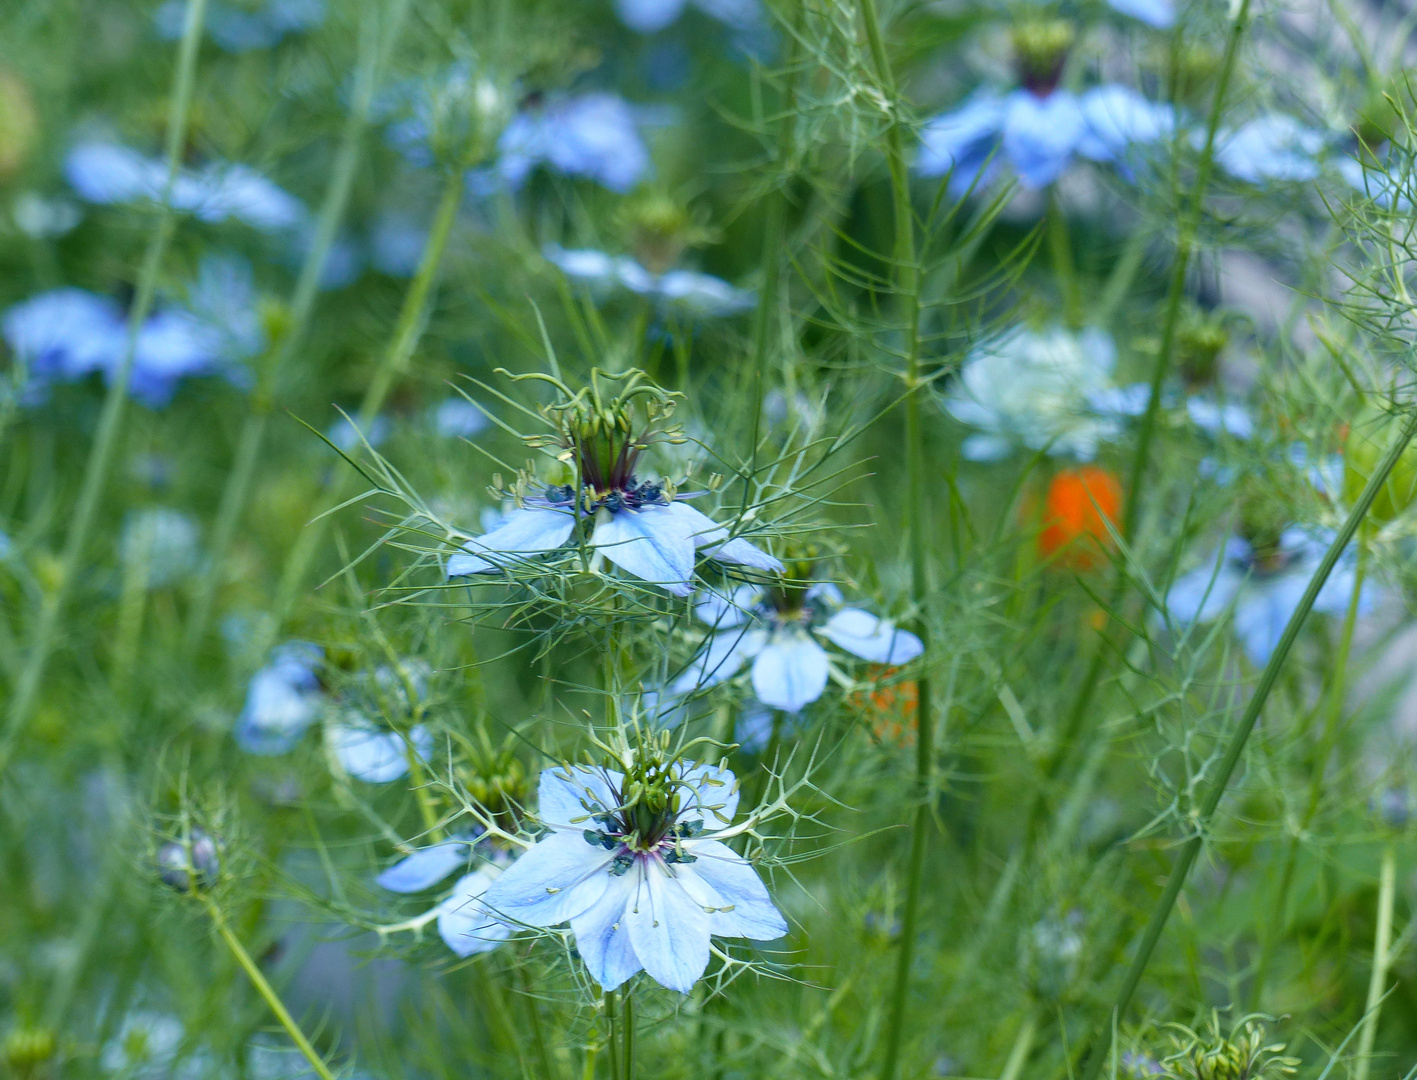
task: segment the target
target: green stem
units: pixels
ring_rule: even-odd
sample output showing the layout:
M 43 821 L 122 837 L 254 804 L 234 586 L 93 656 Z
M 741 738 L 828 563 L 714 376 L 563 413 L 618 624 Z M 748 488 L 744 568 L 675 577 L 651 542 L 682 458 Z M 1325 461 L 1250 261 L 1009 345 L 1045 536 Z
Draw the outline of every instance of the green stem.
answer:
M 424 330 L 437 276 L 465 186 L 464 172 L 453 167 L 448 174 L 420 264 L 405 296 L 389 346 L 365 393 L 354 419 L 360 431 L 366 430 L 383 406 L 389 392 L 406 369 Z M 287 560 L 276 592 L 272 623 L 274 633 L 284 621 L 312 561 L 324 538 L 330 518 L 325 514 L 302 531 Z M 341 469 L 331 483 L 335 495 L 334 506 L 347 499 L 352 474 Z
M 1373 959 L 1362 1030 L 1358 1049 L 1354 1080 L 1368 1080 L 1389 964 L 1395 891 L 1395 845 L 1390 841 L 1385 845 L 1382 858 Z
M 137 662 L 147 601 L 152 552 L 150 543 L 146 549 L 129 552 L 124 564 L 110 683 L 114 700 L 123 708 Z M 136 540 L 152 539 L 135 533 Z
M 1250 735 L 1307 616 L 1333 568 L 1365 518 L 1373 502 L 1417 430 L 1417 412 L 1413 413 L 1364 489 L 1311 578 L 1300 601 L 1293 612 L 1216 769 L 1215 778 L 1195 812 L 1193 835 L 1184 843 L 1163 892 L 1154 909 L 1115 1002 L 1111 1015 L 1121 1022 L 1204 841 L 1212 819 L 1227 788 Z M 1108 1057 L 1107 1038 L 1096 1036 L 1081 1079 L 1096 1080 Z
M 910 552 L 911 588 L 916 611 L 911 628 L 929 649 L 929 635 L 925 609 L 929 591 L 924 486 L 925 467 L 920 405 L 922 383 L 919 360 L 920 280 L 915 241 L 915 222 L 904 150 L 904 127 L 899 114 L 900 104 L 874 0 L 860 0 L 860 11 L 878 80 L 892 116 L 887 133 L 887 159 L 892 191 L 896 293 L 904 318 L 903 353 L 906 390 L 904 434 L 907 479 L 906 528 Z M 928 832 L 934 756 L 934 734 L 930 679 L 923 672 L 918 679 L 918 723 L 912 816 L 901 934 L 881 1069 L 882 1080 L 894 1080 L 898 1070 L 907 1009 Z
M 623 1061 L 622 1080 L 634 1080 L 635 1072 L 635 1029 L 634 998 L 628 987 L 622 991 L 623 1014 L 622 1023 Z
M 556 1080 L 560 1075 L 560 1069 L 553 1064 L 543 1028 L 538 1000 L 531 994 L 522 966 L 513 964 L 512 969 L 514 978 L 520 995 L 525 1003 L 535 1051 L 542 1075 L 542 1080 Z
M 623 1059 L 620 1053 L 616 1012 L 617 991 L 608 991 L 603 994 L 603 1002 L 607 1028 L 607 1058 L 610 1075 L 610 1080 L 625 1080 L 623 1072 Z
M 1367 565 L 1368 549 L 1361 537 L 1353 588 L 1346 611 L 1331 683 L 1324 709 L 1325 719 L 1324 728 L 1311 762 L 1307 795 L 1304 812 L 1288 844 L 1275 901 L 1270 908 L 1270 916 L 1263 921 L 1264 932 L 1251 995 L 1251 1012 L 1257 1009 L 1276 949 L 1286 927 L 1288 898 L 1297 864 L 1299 845 L 1317 813 L 1321 798 L 1325 769 L 1337 738 L 1346 695 L 1346 677 Z M 1301 742 L 1307 738 L 1309 726 L 1307 722 L 1297 734 Z
M 285 365 L 304 341 L 326 260 L 347 207 L 380 68 L 381 54 L 395 45 L 410 0 L 393 0 L 388 30 L 382 35 L 367 21 L 362 24 L 353 98 L 343 128 L 340 145 L 319 213 L 314 240 L 305 259 L 291 299 L 289 327 L 260 371 L 250 408 L 242 428 L 235 457 L 222 494 L 209 545 L 209 567 L 198 582 L 187 638 L 189 649 L 199 648 L 209 627 L 214 599 L 229 549 L 246 506 L 272 408 L 276 384 Z
M 56 584 L 44 599 L 32 637 L 33 642 L 11 700 L 0 745 L 0 775 L 5 771 L 17 740 L 35 707 L 47 665 L 57 640 L 61 618 L 74 581 L 78 578 L 123 419 L 139 330 L 152 307 L 159 271 L 177 222 L 171 204 L 171 192 L 178 175 L 195 81 L 196 64 L 207 0 L 194 0 L 187 6 L 167 124 L 165 155 L 167 174 L 159 204 L 157 224 L 147 246 L 129 319 L 123 358 L 106 392 L 95 440 L 89 454 L 80 493 L 71 517 Z
M 1207 123 L 1206 134 L 1189 200 L 1179 224 L 1176 255 L 1164 310 L 1160 345 L 1150 380 L 1148 402 L 1139 427 L 1137 443 L 1128 472 L 1120 533 L 1128 541 L 1134 540 L 1142 503 L 1141 486 L 1146 474 L 1155 433 L 1164 384 L 1172 366 L 1176 334 L 1185 288 L 1186 276 L 1204 208 L 1204 199 L 1213 167 L 1214 147 L 1224 101 L 1233 73 L 1240 43 L 1248 23 L 1251 0 L 1241 0 L 1232 25 Z M 1108 650 L 1099 645 L 1090 662 L 1044 773 L 1050 781 L 1058 774 L 1072 753 L 1102 675 Z M 1119 563 L 1104 612 L 1107 621 L 1101 633 L 1104 639 L 1127 592 L 1125 563 Z M 1030 819 L 1036 818 L 1046 791 L 1039 790 Z
M 1018 1080 L 1034 1043 L 1038 1025 L 1038 1010 L 1030 1004 L 1029 1010 L 1018 1032 L 1001 1076 L 999 1080 Z
M 218 933 L 267 1005 L 321 1080 L 334 1080 L 332 1072 L 293 1019 L 280 998 L 240 941 L 230 928 L 223 913 L 210 896 L 203 895 L 202 900 Z
M 1063 314 L 1066 325 L 1074 331 L 1082 327 L 1082 302 L 1067 220 L 1058 195 L 1056 185 L 1049 187 L 1046 216 L 1047 220 L 1047 233 L 1054 274 L 1061 294 Z

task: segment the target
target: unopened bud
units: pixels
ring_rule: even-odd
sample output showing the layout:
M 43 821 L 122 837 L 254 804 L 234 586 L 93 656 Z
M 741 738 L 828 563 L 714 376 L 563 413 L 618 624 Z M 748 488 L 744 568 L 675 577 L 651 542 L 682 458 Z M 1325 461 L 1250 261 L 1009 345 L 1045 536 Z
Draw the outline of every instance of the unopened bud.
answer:
M 160 878 L 167 885 L 181 892 L 187 892 L 210 887 L 215 881 L 220 869 L 218 846 L 214 838 L 200 828 L 193 828 L 185 841 L 176 840 L 165 843 L 158 850 L 156 859 Z

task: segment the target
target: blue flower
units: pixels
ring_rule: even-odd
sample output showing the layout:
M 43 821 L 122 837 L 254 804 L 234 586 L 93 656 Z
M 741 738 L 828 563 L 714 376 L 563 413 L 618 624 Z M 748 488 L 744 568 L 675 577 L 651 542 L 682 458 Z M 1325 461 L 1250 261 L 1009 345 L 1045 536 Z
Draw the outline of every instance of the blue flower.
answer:
M 689 270 L 672 270 L 656 275 L 633 259 L 592 250 L 566 250 L 554 244 L 544 247 L 544 256 L 572 279 L 603 288 L 619 286 L 695 316 L 708 317 L 728 316 L 752 310 L 756 305 L 756 295 L 752 291 L 739 289 L 714 276 Z
M 409 278 L 413 276 L 422 260 L 428 237 L 428 226 L 423 220 L 403 211 L 389 211 L 378 216 L 371 230 L 369 240 L 372 265 L 378 270 L 392 277 Z
M 308 212 L 302 203 L 255 170 L 240 164 L 213 162 L 198 171 L 180 170 L 171 188 L 170 203 L 177 211 L 189 213 L 208 224 L 234 219 L 263 231 L 272 232 L 295 228 L 307 220 Z M 161 200 L 167 179 L 167 167 L 161 160 L 148 157 L 131 148 L 109 141 L 86 141 L 74 145 L 64 159 L 64 173 L 74 191 L 87 202 L 106 205 Z
M 536 167 L 543 164 L 564 175 L 591 179 L 615 192 L 626 193 L 650 173 L 650 156 L 640 136 L 634 110 L 618 95 L 607 92 L 593 92 L 571 97 L 556 98 L 524 107 L 506 127 L 499 139 L 496 174 L 513 189 L 521 187 Z
M 692 5 L 707 15 L 742 33 L 761 34 L 766 30 L 765 16 L 760 0 L 615 0 L 616 11 L 623 23 L 636 33 L 651 34 L 667 28 L 679 19 L 687 7 Z
M 196 570 L 200 559 L 198 526 L 190 516 L 172 508 L 153 507 L 131 511 L 126 515 L 118 543 L 120 558 L 127 565 L 141 565 L 145 583 L 151 587 L 160 587 L 172 584 Z
M 1094 327 L 1077 334 L 1057 326 L 1040 332 L 1019 326 L 975 347 L 966 359 L 958 379 L 949 387 L 944 400 L 945 410 L 957 420 L 979 430 L 964 441 L 963 456 L 972 461 L 999 461 L 1019 445 L 1057 455 L 1091 461 L 1101 443 L 1117 439 L 1123 430 L 1118 417 L 1097 408 L 1093 403 L 1129 405 L 1129 400 L 1109 401 L 1119 390 L 1110 382 L 1116 354 L 1111 337 Z
M 1078 95 L 1062 88 L 1041 95 L 1025 88 L 1002 95 L 988 88 L 977 91 L 957 109 L 926 122 L 921 132 L 921 149 L 914 168 L 921 176 L 950 176 L 950 191 L 957 196 L 990 179 L 1001 165 L 1008 164 L 1025 188 L 1042 189 L 1058 179 L 1076 155 L 1126 168 L 1140 147 L 1160 141 L 1174 131 L 1175 114 L 1168 106 L 1150 102 L 1130 88 L 1108 83 Z
M 1175 5 L 1172 0 L 1107 0 L 1108 5 L 1116 11 L 1136 19 L 1156 29 L 1169 29 L 1174 25 L 1176 17 Z
M 1165 597 L 1165 613 L 1180 626 L 1212 621 L 1234 605 L 1234 629 L 1252 663 L 1262 667 L 1270 658 L 1333 535 L 1292 527 L 1285 529 L 1273 550 L 1259 552 L 1242 537 L 1230 537 L 1219 550 L 1195 569 L 1177 578 Z M 1345 615 L 1356 581 L 1356 558 L 1351 549 L 1335 567 L 1317 598 L 1313 610 L 1330 615 Z M 1359 595 L 1359 614 L 1367 614 L 1376 602 L 1377 589 L 1367 582 Z
M 481 408 L 462 397 L 449 397 L 431 409 L 431 417 L 433 425 L 438 434 L 447 437 L 470 438 L 486 429 L 490 422 Z
M 1213 438 L 1218 438 L 1223 433 L 1239 440 L 1248 440 L 1254 435 L 1254 422 L 1249 412 L 1243 405 L 1232 403 L 1221 404 L 1205 396 L 1195 395 L 1188 398 L 1186 402 L 1187 415 L 1194 424 Z
M 381 665 L 354 687 L 350 698 L 336 720 L 326 727 L 327 744 L 339 764 L 349 775 L 368 783 L 387 783 L 402 777 L 409 771 L 411 754 L 425 762 L 432 758 L 433 734 L 420 722 L 403 731 L 394 730 L 370 718 L 392 713 L 408 718 L 418 712 L 427 695 L 430 667 L 425 661 L 415 659 L 400 662 L 398 666 Z
M 233 734 L 238 746 L 246 752 L 259 755 L 282 755 L 293 749 L 308 728 L 319 716 L 326 702 L 317 671 L 323 661 L 323 650 L 312 642 L 292 641 L 277 648 L 266 666 L 257 671 L 250 681 L 244 706 L 235 726 Z
M 77 288 L 60 288 L 36 295 L 9 308 L 0 321 L 0 329 L 10 350 L 26 367 L 29 379 L 28 393 L 32 396 L 52 382 L 77 380 L 94 371 L 108 370 L 124 348 L 125 326 L 121 307 L 114 300 Z
M 1216 163 L 1233 177 L 1244 182 L 1261 186 L 1271 181 L 1292 182 L 1310 182 L 1320 174 L 1319 156 L 1325 147 L 1325 137 L 1319 132 L 1306 127 L 1290 116 L 1282 114 L 1269 114 L 1244 123 L 1237 128 L 1217 131 L 1214 152 Z M 1203 142 L 1204 135 L 1198 131 L 1193 138 L 1198 146 Z
M 1381 208 L 1395 210 L 1402 213 L 1409 213 L 1412 207 L 1412 200 L 1403 192 L 1404 180 L 1402 174 L 1394 175 L 1385 164 L 1367 163 L 1351 156 L 1344 156 L 1334 164 L 1340 176 L 1355 190 Z
M 556 437 L 538 438 L 536 445 L 560 447 L 559 460 L 573 464 L 578 483 L 540 486 L 530 474 L 518 479 L 514 507 L 503 515 L 496 528 L 463 544 L 462 551 L 449 557 L 446 570 L 448 577 L 498 573 L 529 562 L 527 557 L 561 548 L 571 539 L 578 519 L 590 523 L 589 546 L 596 556 L 590 570 L 594 573 L 602 559 L 677 596 L 690 596 L 697 551 L 717 561 L 781 572 L 782 563 L 687 504 L 694 493 L 678 493 L 670 483 L 642 478 L 637 471 L 641 456 L 653 442 L 683 441 L 679 431 L 655 426 L 673 406 L 661 401 L 651 419 L 639 422 L 633 403 L 644 388 L 641 373 L 630 373 L 627 387 L 613 404 L 600 401 L 597 380 L 594 405 L 582 392 L 558 413 Z
M 224 51 L 237 53 L 273 47 L 287 35 L 314 29 L 325 20 L 325 0 L 267 0 L 259 6 L 239 6 L 218 2 L 208 4 L 205 15 L 205 29 L 213 41 Z M 187 0 L 166 0 L 154 14 L 158 34 L 169 41 L 181 38 L 187 10 Z
M 477 869 L 460 877 L 448 895 L 427 914 L 436 921 L 440 937 L 453 952 L 462 957 L 490 951 L 505 941 L 513 931 L 511 927 L 491 914 L 481 899 L 503 870 L 509 860 L 493 848 L 491 853 Z M 416 851 L 382 872 L 376 880 L 381 887 L 399 893 L 421 892 L 439 883 L 456 870 L 466 867 L 476 848 L 470 838 L 457 837 Z
M 789 930 L 753 866 L 722 841 L 731 835 L 739 797 L 737 779 L 725 767 L 676 762 L 650 770 L 637 765 L 639 784 L 632 790 L 623 773 L 605 768 L 570 766 L 544 770 L 540 776 L 538 820 L 547 833 L 493 882 L 481 900 L 497 917 L 526 926 L 551 927 L 568 921 L 587 971 L 605 991 L 615 990 L 641 969 L 663 986 L 687 994 L 706 969 L 712 936 L 768 941 L 782 937 Z M 646 790 L 663 797 L 656 803 L 646 802 Z
M 678 696 L 728 680 L 752 658 L 751 680 L 756 698 L 765 705 L 795 713 L 822 696 L 828 680 L 830 660 L 822 639 L 855 656 L 878 664 L 901 665 L 916 659 L 924 650 L 919 637 L 860 609 L 842 606 L 841 593 L 831 584 L 786 583 L 770 590 L 747 585 L 738 589 L 730 600 L 706 591 L 695 606 L 698 618 L 716 629 L 703 650 L 669 689 Z

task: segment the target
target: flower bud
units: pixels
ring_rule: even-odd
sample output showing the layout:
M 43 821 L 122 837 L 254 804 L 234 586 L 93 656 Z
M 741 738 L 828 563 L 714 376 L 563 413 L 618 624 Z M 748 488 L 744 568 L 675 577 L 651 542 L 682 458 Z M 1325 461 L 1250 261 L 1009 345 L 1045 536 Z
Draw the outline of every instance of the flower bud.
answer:
M 1356 501 L 1371 475 L 1376 471 L 1398 433 L 1402 422 L 1398 417 L 1369 410 L 1351 425 L 1344 447 L 1344 496 L 1350 504 Z M 1374 501 L 1369 515 L 1372 520 L 1381 523 L 1391 522 L 1406 512 L 1417 498 L 1417 446 L 1410 445 L 1399 459 Z
M 193 828 L 185 840 L 175 840 L 165 843 L 159 848 L 156 858 L 160 879 L 169 886 L 181 892 L 209 888 L 215 881 L 220 869 L 219 852 L 217 841 L 201 828 Z
M 48 1028 L 38 1027 L 16 1026 L 7 1034 L 0 1048 L 0 1054 L 9 1072 L 18 1077 L 25 1078 L 32 1076 L 42 1067 L 54 1058 L 57 1050 L 56 1034 Z
M 1045 96 L 1056 89 L 1076 33 L 1073 25 L 1065 19 L 1044 19 L 1021 20 L 1013 30 L 1013 44 L 1019 68 L 1020 80 L 1026 88 L 1040 96 Z

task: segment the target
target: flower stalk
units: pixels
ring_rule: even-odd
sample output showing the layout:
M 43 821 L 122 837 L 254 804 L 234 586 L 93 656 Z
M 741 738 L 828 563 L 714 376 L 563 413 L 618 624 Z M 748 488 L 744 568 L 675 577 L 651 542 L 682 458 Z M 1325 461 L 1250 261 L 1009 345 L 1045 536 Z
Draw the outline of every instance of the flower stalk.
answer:
M 334 1080 L 332 1072 L 308 1040 L 262 972 L 230 927 L 221 909 L 209 895 L 202 894 L 201 899 L 218 933 L 257 991 L 321 1080 Z
M 1417 411 L 1414 411 L 1368 482 L 1320 562 L 1292 614 L 1217 767 L 1214 780 L 1194 813 L 1194 832 L 1181 848 L 1161 897 L 1157 901 L 1111 1011 L 1112 1017 L 1123 1018 L 1205 839 L 1212 820 L 1243 753 L 1244 748 L 1304 622 L 1335 565 L 1358 530 L 1405 449 L 1417 433 Z M 1107 1035 L 1096 1035 L 1081 1074 L 1082 1080 L 1096 1080 L 1109 1056 L 1110 1028 Z
M 1368 1080 L 1388 970 L 1391 959 L 1391 945 L 1395 889 L 1395 846 L 1390 840 L 1384 847 L 1381 866 L 1376 928 L 1372 966 L 1354 1076 L 1354 1080 Z
M 153 306 L 159 272 L 177 223 L 171 196 L 180 171 L 195 83 L 196 62 L 204 26 L 206 0 L 192 0 L 186 8 L 166 129 L 165 152 L 166 175 L 158 205 L 156 225 L 148 242 L 127 324 L 127 338 L 122 359 L 106 392 L 96 435 L 85 468 L 81 490 L 71 516 L 57 580 L 45 597 L 32 636 L 33 643 L 15 686 L 0 741 L 0 775 L 5 771 L 17 740 L 33 712 L 73 583 L 79 575 L 122 425 L 135 358 L 138 334 Z
M 860 13 L 883 97 L 891 114 L 886 136 L 886 153 L 891 186 L 894 227 L 894 267 L 897 299 L 903 316 L 904 404 L 904 449 L 907 477 L 905 528 L 909 543 L 911 588 L 916 612 L 911 628 L 928 651 L 929 638 L 925 607 L 928 596 L 927 538 L 925 530 L 924 451 L 920 411 L 923 383 L 919 362 L 920 269 L 917 263 L 914 216 L 904 149 L 904 130 L 898 97 L 875 0 L 860 0 Z M 923 672 L 917 680 L 917 736 L 912 818 L 899 951 L 890 1002 L 881 1072 L 882 1080 L 894 1080 L 899 1068 L 918 920 L 926 841 L 931 820 L 929 804 L 934 763 L 934 740 L 930 678 Z
M 209 566 L 198 581 L 187 638 L 189 649 L 199 648 L 208 630 L 219 577 L 236 530 L 246 506 L 273 407 L 275 386 L 282 370 L 304 340 L 327 257 L 347 208 L 383 57 L 396 44 L 410 0 L 392 0 L 387 28 L 381 31 L 370 20 L 362 23 L 352 102 L 341 133 L 341 141 L 319 213 L 313 242 L 305 259 L 291 299 L 289 325 L 275 349 L 261 367 L 249 410 L 242 427 L 235 456 L 221 496 L 209 546 Z

